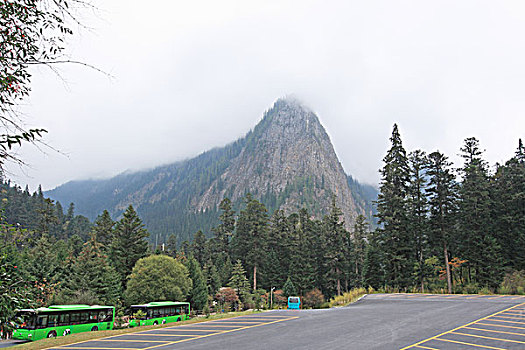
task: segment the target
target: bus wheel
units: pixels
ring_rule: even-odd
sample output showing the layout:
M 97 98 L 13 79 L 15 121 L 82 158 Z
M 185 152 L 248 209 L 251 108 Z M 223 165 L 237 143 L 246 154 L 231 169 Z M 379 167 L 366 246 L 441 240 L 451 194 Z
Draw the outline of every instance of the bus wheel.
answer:
M 158 321 L 154 321 L 153 325 L 158 325 Z
M 166 322 L 166 320 L 164 318 L 162 321 L 162 324 L 165 324 Z
M 56 332 L 54 331 L 52 331 L 48 333 L 47 338 L 52 338 L 57 336 Z
M 93 326 L 95 327 L 92 327 L 91 331 L 98 331 L 98 327 L 97 326 Z
M 181 318 L 177 318 L 176 322 L 182 321 L 181 320 Z

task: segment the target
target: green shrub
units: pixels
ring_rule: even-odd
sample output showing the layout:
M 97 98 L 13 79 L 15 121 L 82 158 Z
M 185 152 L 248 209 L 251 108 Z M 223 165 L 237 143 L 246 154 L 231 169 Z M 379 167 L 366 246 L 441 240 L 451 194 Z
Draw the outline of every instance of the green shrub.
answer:
M 518 294 L 523 295 L 525 288 L 525 269 L 520 271 L 514 271 L 506 273 L 506 274 L 500 286 L 500 290 L 504 290 L 508 292 L 505 294 Z
M 355 288 L 350 291 L 343 294 L 344 295 L 337 296 L 331 299 L 329 303 L 331 308 L 332 307 L 339 306 L 344 306 L 356 301 L 356 300 L 367 293 L 367 290 L 364 288 Z

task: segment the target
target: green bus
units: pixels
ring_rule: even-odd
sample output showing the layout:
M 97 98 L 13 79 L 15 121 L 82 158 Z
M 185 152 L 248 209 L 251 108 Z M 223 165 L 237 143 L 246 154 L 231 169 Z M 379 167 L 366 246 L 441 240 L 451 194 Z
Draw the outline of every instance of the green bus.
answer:
M 189 319 L 190 309 L 190 304 L 186 302 L 160 301 L 162 302 L 152 302 L 141 305 L 131 305 L 131 312 L 132 318 L 140 310 L 144 316 L 139 318 L 135 318 L 131 319 L 129 325 L 132 327 L 147 325 L 155 325 L 181 321 Z
M 53 305 L 46 308 L 30 309 L 23 309 L 18 311 L 16 315 L 15 328 L 13 335 L 13 339 L 28 340 L 32 341 L 42 339 L 89 331 L 108 330 L 113 329 L 113 325 L 115 312 L 115 308 L 111 306 L 90 305 Z

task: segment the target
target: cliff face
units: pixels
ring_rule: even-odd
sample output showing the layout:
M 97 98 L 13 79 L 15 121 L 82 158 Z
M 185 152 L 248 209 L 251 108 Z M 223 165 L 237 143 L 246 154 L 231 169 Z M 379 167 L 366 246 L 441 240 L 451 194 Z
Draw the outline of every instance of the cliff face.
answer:
M 282 99 L 277 101 L 247 138 L 246 145 L 225 171 L 206 191 L 202 197 L 195 201 L 196 208 L 203 210 L 214 206 L 226 195 L 235 202 L 249 192 L 260 198 L 276 196 L 279 200 L 279 207 L 288 212 L 297 211 L 304 206 L 311 207 L 314 203 L 313 214 L 320 215 L 330 204 L 332 194 L 336 194 L 337 205 L 342 208 L 347 223 L 352 225 L 358 212 L 363 213 L 357 206 L 348 186 L 346 175 L 336 155 L 328 135 L 315 114 L 295 99 Z
M 361 185 L 345 174 L 327 134 L 316 115 L 295 99 L 279 99 L 252 131 L 242 138 L 224 147 L 210 150 L 194 158 L 142 172 L 123 174 L 107 180 L 72 181 L 46 193 L 50 197 L 63 203 L 75 202 L 77 212 L 93 219 L 106 208 L 116 218 L 130 203 L 135 207 L 153 236 L 159 233 L 161 240 L 174 232 L 180 240 L 190 238 L 193 233 L 200 229 L 206 232 L 217 223 L 218 205 L 224 197 L 229 197 L 236 207 L 240 207 L 243 198 L 248 192 L 265 204 L 271 213 L 276 209 L 282 209 L 290 213 L 306 207 L 313 216 L 320 218 L 327 213 L 332 196 L 336 196 L 337 205 L 342 209 L 347 227 L 351 228 L 358 213 L 370 216 L 373 187 Z

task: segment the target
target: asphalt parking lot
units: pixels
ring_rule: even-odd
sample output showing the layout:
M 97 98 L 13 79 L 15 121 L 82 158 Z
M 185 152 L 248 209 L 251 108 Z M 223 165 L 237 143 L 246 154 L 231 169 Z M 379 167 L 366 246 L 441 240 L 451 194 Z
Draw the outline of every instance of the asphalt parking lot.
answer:
M 51 349 L 91 349 L 95 350 L 102 349 L 140 349 L 144 350 L 151 349 L 156 349 L 161 350 L 179 348 L 186 342 L 193 340 L 240 331 L 256 327 L 265 326 L 294 319 L 298 317 L 285 314 L 262 313 L 253 315 L 211 321 L 186 325 L 179 325 L 134 333 L 107 337 L 95 340 L 86 341 L 54 348 Z
M 405 350 L 430 349 L 449 350 L 462 349 L 525 349 L 525 297 L 517 296 L 443 295 L 419 294 L 373 294 L 347 307 L 321 310 L 277 311 L 186 325 L 179 325 L 98 339 L 59 347 L 53 349 L 116 350 L 221 349 L 328 349 L 401 349 Z

